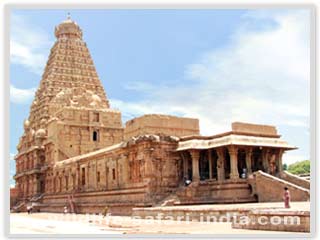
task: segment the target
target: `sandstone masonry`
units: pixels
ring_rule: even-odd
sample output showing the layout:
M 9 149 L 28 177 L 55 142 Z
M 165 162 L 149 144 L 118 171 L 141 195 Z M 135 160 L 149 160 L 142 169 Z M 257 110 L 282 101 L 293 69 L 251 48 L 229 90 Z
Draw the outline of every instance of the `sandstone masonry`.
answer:
M 282 157 L 285 151 L 295 149 L 280 138 L 275 127 L 271 126 L 243 123 L 232 123 L 232 131 L 212 136 L 200 136 L 198 119 L 152 114 L 143 116 L 130 120 L 123 126 L 120 112 L 111 108 L 87 47 L 82 38 L 82 31 L 77 24 L 69 18 L 55 28 L 56 41 L 51 50 L 41 82 L 31 106 L 29 118 L 24 122 L 24 132 L 17 147 L 18 153 L 15 157 L 16 163 L 16 193 L 18 201 L 16 210 L 23 209 L 28 203 L 37 203 L 42 211 L 62 212 L 64 206 L 68 206 L 71 212 L 101 212 L 106 205 L 119 214 L 130 214 L 132 207 L 143 206 L 152 206 L 166 202 L 174 204 L 183 204 L 237 202 L 268 201 L 275 201 L 281 198 L 281 189 L 292 177 L 280 181 L 282 170 Z M 268 176 L 259 177 L 258 186 L 265 180 L 280 185 L 269 200 L 267 193 L 252 189 L 257 185 L 247 180 L 249 175 L 260 170 Z M 308 190 L 290 185 L 297 200 L 307 200 Z M 189 186 L 184 186 L 185 180 L 193 181 Z M 293 185 L 301 183 L 300 179 L 294 181 Z M 273 191 L 265 187 L 263 191 Z

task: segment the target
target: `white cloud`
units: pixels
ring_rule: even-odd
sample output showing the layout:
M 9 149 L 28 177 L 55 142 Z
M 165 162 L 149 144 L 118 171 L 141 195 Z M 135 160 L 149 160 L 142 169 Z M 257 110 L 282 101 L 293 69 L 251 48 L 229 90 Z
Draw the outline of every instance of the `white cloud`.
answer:
M 202 134 L 210 134 L 229 129 L 231 121 L 243 121 L 268 124 L 307 127 L 309 123 L 309 83 L 310 77 L 309 68 L 310 64 L 309 57 L 309 16 L 307 11 L 269 12 L 255 11 L 255 13 L 244 15 L 243 23 L 231 38 L 231 42 L 223 48 L 203 53 L 202 58 L 187 66 L 184 76 L 184 81 L 188 81 L 187 85 L 182 80 L 182 84 L 174 87 L 162 86 L 151 87 L 149 83 L 138 83 L 129 87 L 136 91 L 140 91 L 145 98 L 143 102 L 129 103 L 122 102 L 120 108 L 137 113 L 137 108 L 142 113 L 152 112 L 157 105 L 164 113 L 179 113 L 184 116 L 200 118 L 201 130 Z M 249 24 L 257 22 L 256 18 L 265 19 L 274 23 L 273 28 L 251 29 Z
M 297 145 L 301 148 L 285 155 L 285 162 L 290 163 L 298 159 L 303 160 L 309 155 L 308 137 L 309 127 L 309 90 L 310 86 L 309 23 L 309 12 L 292 10 L 284 12 L 256 11 L 243 17 L 243 24 L 234 33 L 229 43 L 224 47 L 203 53 L 201 58 L 186 66 L 181 83 L 175 86 L 163 85 L 156 85 L 152 86 L 148 83 L 139 83 L 129 86 L 135 91 L 140 91 L 139 95 L 143 100 L 128 103 L 114 99 L 118 108 L 125 112 L 127 116 L 158 112 L 183 116 L 200 118 L 201 134 L 208 135 L 230 130 L 232 121 L 241 121 L 275 125 L 282 129 L 297 129 L 293 132 L 287 131 L 285 138 L 290 144 Z M 259 19 L 272 22 L 272 27 L 259 27 Z M 305 141 L 301 141 L 296 136 L 301 133 Z M 253 29 L 249 24 L 254 24 Z
M 308 15 L 304 12 L 295 12 L 294 14 L 276 15 L 271 17 L 278 24 L 275 28 L 264 31 L 249 31 L 244 28 L 235 33 L 231 44 L 225 48 L 206 53 L 199 63 L 192 64 L 187 67 L 188 77 L 200 83 L 198 91 L 200 97 L 211 92 L 214 100 L 210 105 L 214 111 L 205 115 L 210 114 L 215 123 L 227 123 L 231 120 L 247 121 L 274 124 L 298 124 L 304 126 L 308 126 L 309 106 L 309 65 L 309 42 L 306 36 L 309 36 L 308 21 Z
M 14 161 L 14 156 L 17 154 L 13 153 L 10 153 L 10 161 Z
M 151 84 L 147 82 L 135 81 L 137 82 L 130 82 L 126 83 L 123 87 L 128 90 L 140 91 L 144 91 L 147 92 L 151 90 L 153 90 L 154 86 Z
M 12 103 L 21 104 L 27 104 L 33 99 L 36 89 L 36 88 L 25 89 L 21 89 L 17 88 L 13 85 L 10 85 L 10 100 Z
M 50 40 L 50 36 L 40 28 L 29 23 L 27 18 L 14 14 L 11 19 L 10 49 L 10 59 L 11 63 L 16 64 L 22 65 L 31 72 L 35 73 L 39 75 L 41 74 L 47 61 L 48 51 L 52 45 L 52 41 Z
M 170 108 L 168 108 L 160 103 L 156 104 L 152 101 L 147 100 L 139 102 L 127 102 L 117 99 L 110 99 L 110 102 L 113 109 L 117 109 L 121 111 L 123 118 L 124 116 L 125 121 L 145 114 L 155 113 L 158 114 L 166 114 L 183 115 L 178 106 L 173 106 Z

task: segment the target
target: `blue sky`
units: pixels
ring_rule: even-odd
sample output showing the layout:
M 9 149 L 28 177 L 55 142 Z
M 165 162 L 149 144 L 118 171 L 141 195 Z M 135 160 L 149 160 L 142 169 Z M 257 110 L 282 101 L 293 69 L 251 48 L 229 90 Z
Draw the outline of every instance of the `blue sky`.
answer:
M 16 10 L 11 13 L 10 38 L 10 168 L 11 176 L 15 172 L 13 158 L 19 138 L 23 132 L 23 120 L 28 117 L 30 104 L 39 82 L 51 48 L 55 40 L 53 28 L 66 18 L 67 11 L 81 27 L 99 76 L 110 100 L 112 108 L 117 108 L 122 112 L 123 122 L 146 113 L 161 113 L 200 118 L 201 134 L 208 135 L 230 130 L 232 121 L 243 121 L 276 125 L 283 138 L 300 149 L 284 154 L 284 161 L 288 163 L 309 158 L 309 89 L 310 83 L 309 14 L 308 10 L 275 9 L 271 10 L 71 10 Z

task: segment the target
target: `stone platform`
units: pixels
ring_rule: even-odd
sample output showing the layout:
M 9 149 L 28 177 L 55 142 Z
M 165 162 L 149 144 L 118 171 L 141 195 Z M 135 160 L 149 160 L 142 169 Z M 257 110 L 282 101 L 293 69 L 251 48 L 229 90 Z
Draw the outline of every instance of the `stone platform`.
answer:
M 255 203 L 233 204 L 223 204 L 201 205 L 173 206 L 142 208 L 134 208 L 133 211 L 132 216 L 146 219 L 151 218 L 155 218 L 170 219 L 180 221 L 205 222 L 231 222 L 233 223 L 238 222 L 240 217 L 246 216 L 250 221 L 259 216 L 270 221 L 271 216 L 299 216 L 301 219 L 301 225 L 294 224 L 290 226 L 281 223 L 276 226 L 271 226 L 267 224 L 260 229 L 258 225 L 246 225 L 233 224 L 235 228 L 262 230 L 286 231 L 309 232 L 310 226 L 310 202 L 291 202 L 291 209 L 285 209 L 283 202 L 275 202 L 271 203 Z
M 310 232 L 310 211 L 303 211 L 287 209 L 261 209 L 257 210 L 253 210 L 249 211 L 247 215 L 249 221 L 241 223 L 240 215 L 236 219 L 232 224 L 233 228 L 241 229 L 262 230 L 276 231 L 299 232 Z
M 173 205 L 187 205 L 210 204 L 241 203 L 252 203 L 257 202 L 257 198 L 252 195 L 252 189 L 248 183 L 247 179 L 239 179 L 237 180 L 227 180 L 223 181 L 209 180 L 191 183 L 189 186 L 179 190 L 176 194 L 177 198 Z
M 50 213 L 36 213 L 32 214 L 22 213 L 10 213 L 10 234 L 34 234 L 64 234 L 85 234 L 83 235 L 89 234 L 93 237 L 91 234 L 126 234 L 126 236 L 137 234 L 147 234 L 151 236 L 151 234 L 175 234 L 176 237 L 180 236 L 186 238 L 190 234 L 214 234 L 211 238 L 215 237 L 224 236 L 221 234 L 231 234 L 237 237 L 244 234 L 248 237 L 248 234 L 260 234 L 272 236 L 277 236 L 287 234 L 289 232 L 269 231 L 232 228 L 231 223 L 195 222 L 189 223 L 184 221 L 180 222 L 167 220 L 159 222 L 151 222 L 146 219 L 142 219 L 139 221 L 135 221 L 132 217 L 126 216 L 111 216 L 107 218 L 101 217 L 103 216 L 78 214 L 74 215 L 70 214 Z M 308 238 L 308 234 L 296 231 L 295 236 Z

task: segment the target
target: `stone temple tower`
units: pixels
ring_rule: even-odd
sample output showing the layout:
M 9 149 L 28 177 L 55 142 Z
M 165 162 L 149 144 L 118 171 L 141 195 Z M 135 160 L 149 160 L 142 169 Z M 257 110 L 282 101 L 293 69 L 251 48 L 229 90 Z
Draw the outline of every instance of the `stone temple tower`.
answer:
M 82 31 L 75 21 L 68 18 L 55 28 L 55 35 L 57 39 L 51 50 L 40 84 L 31 106 L 29 118 L 24 123 L 24 132 L 17 147 L 18 153 L 15 158 L 16 162 L 16 184 L 24 198 L 35 196 L 43 190 L 45 182 L 44 180 L 47 170 L 51 168 L 53 164 L 59 161 L 90 152 L 115 144 L 123 140 L 123 129 L 120 112 L 111 109 L 103 87 L 98 76 L 88 49 L 82 38 Z

